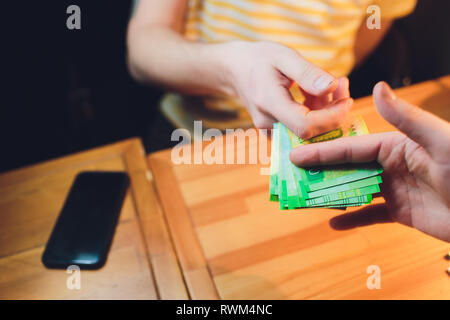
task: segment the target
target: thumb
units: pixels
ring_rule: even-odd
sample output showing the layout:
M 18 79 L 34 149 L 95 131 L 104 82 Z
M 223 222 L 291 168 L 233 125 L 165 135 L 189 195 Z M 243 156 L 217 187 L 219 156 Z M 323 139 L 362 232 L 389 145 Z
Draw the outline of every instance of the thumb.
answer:
M 392 89 L 384 82 L 380 82 L 375 86 L 373 94 L 375 104 L 382 117 L 420 145 L 431 154 L 442 154 L 443 151 L 450 151 L 448 142 L 450 138 L 450 126 L 448 122 L 433 115 L 416 106 L 412 105 L 401 99 L 397 98 Z

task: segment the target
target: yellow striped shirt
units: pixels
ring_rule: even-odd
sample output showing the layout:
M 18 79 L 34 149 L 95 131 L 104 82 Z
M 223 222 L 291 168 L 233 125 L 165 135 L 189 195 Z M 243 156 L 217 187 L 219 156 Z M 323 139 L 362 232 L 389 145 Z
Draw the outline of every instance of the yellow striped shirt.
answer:
M 393 19 L 410 13 L 415 8 L 416 0 L 190 0 L 186 17 L 184 34 L 187 39 L 204 43 L 219 43 L 235 40 L 258 41 L 274 41 L 290 47 L 298 51 L 302 56 L 338 77 L 348 75 L 355 64 L 354 51 L 354 43 L 357 32 L 367 15 L 367 7 L 378 4 L 382 19 Z M 203 106 L 196 111 L 189 107 L 199 103 L 199 99 L 184 104 L 182 98 L 166 97 L 163 102 L 163 112 L 178 126 L 185 126 L 184 122 L 190 118 L 203 120 L 205 126 L 219 128 L 245 127 L 251 125 L 251 119 L 240 102 L 226 97 L 208 97 L 203 99 Z M 212 110 L 225 115 L 207 118 Z M 186 118 L 186 112 L 192 113 Z M 179 106 L 172 106 L 175 102 Z

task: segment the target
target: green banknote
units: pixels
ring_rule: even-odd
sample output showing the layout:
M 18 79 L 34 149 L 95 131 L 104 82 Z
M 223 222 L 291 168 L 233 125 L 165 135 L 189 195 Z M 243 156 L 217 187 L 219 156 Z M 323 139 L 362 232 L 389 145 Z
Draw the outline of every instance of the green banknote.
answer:
M 272 135 L 271 146 L 271 151 L 270 178 L 270 201 L 278 201 L 278 180 L 279 158 L 279 142 L 278 138 L 279 132 L 279 124 L 274 122 L 274 127 Z
M 289 140 L 288 133 L 285 127 L 280 124 L 280 128 L 278 133 L 279 145 L 279 169 L 278 194 L 280 198 L 280 207 L 284 208 L 293 209 L 302 206 L 301 199 L 299 196 L 298 182 L 294 178 L 293 168 L 294 170 L 295 168 L 290 161 L 289 156 L 290 152 L 292 148 Z
M 338 192 L 336 193 L 332 193 L 317 197 L 306 200 L 308 205 L 322 205 L 334 201 L 358 197 L 367 195 L 371 195 L 380 192 L 380 188 L 378 184 L 365 187 Z
M 367 164 L 349 164 L 331 167 L 301 168 L 295 167 L 294 170 L 298 171 L 305 191 L 313 191 L 366 178 L 381 174 L 383 170 L 379 164 L 375 163 Z M 364 135 L 369 133 L 366 125 L 362 118 L 355 117 L 346 122 L 342 127 L 324 135 L 316 137 L 307 141 L 302 140 L 293 134 L 292 132 L 282 125 L 283 129 L 287 131 L 291 143 L 291 147 L 294 148 L 304 145 L 348 136 L 357 136 Z
M 292 149 L 307 144 L 320 142 L 348 136 L 354 136 L 367 134 L 368 130 L 362 118 L 354 118 L 340 128 L 305 141 L 298 138 L 281 123 L 274 124 L 271 146 L 272 151 L 270 173 L 270 200 L 279 202 L 281 209 L 310 208 L 318 207 L 341 208 L 363 205 L 372 202 L 372 194 L 380 192 L 379 185 L 382 181 L 380 175 L 383 171 L 378 163 L 350 164 L 335 166 L 327 166 L 311 168 L 298 168 L 290 162 L 289 155 Z
M 329 194 L 333 194 L 347 191 L 361 188 L 380 184 L 382 181 L 381 176 L 375 176 L 369 178 L 355 181 L 344 184 L 322 189 L 308 193 L 308 198 L 314 198 L 324 196 Z
M 362 196 L 352 197 L 340 200 L 330 201 L 324 204 L 311 204 L 307 206 L 310 207 L 318 207 L 327 206 L 325 207 L 332 206 L 343 206 L 341 205 L 349 206 L 354 204 L 358 205 L 370 203 L 372 200 L 372 195 L 366 195 Z

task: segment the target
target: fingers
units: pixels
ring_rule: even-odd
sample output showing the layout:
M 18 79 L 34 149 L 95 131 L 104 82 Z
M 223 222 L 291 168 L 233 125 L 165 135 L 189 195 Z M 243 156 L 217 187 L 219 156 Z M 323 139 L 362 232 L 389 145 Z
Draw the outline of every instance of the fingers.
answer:
M 329 105 L 333 100 L 333 95 L 332 93 L 328 93 L 321 96 L 315 96 L 308 93 L 302 89 L 301 89 L 303 96 L 304 94 L 305 99 L 302 103 L 309 108 L 314 110 L 322 108 Z
M 310 109 L 293 101 L 289 94 L 282 86 L 272 90 L 272 93 L 274 101 L 272 104 L 278 107 L 270 113 L 298 136 L 303 139 L 307 139 L 322 133 L 330 131 L 338 127 L 347 115 L 353 103 L 353 99 L 344 99 L 336 102 L 329 107 L 311 111 Z
M 308 139 L 323 133 L 328 132 L 335 129 L 339 127 L 341 123 L 345 120 L 353 104 L 353 99 L 348 98 L 336 101 L 330 106 L 321 108 L 321 109 L 309 111 L 306 115 L 305 119 L 305 123 L 302 128 L 300 128 L 295 131 L 300 138 L 304 139 Z
M 317 143 L 301 146 L 291 151 L 290 158 L 291 162 L 298 166 L 304 167 L 311 166 L 333 164 L 369 162 L 377 160 L 383 141 L 390 139 L 392 133 L 382 133 L 380 134 L 376 134 L 353 137 L 347 137 L 325 142 Z
M 379 112 L 385 119 L 423 147 L 433 155 L 444 154 L 448 158 L 450 150 L 450 127 L 449 123 L 417 107 L 412 105 L 401 99 L 397 98 L 393 92 L 386 83 L 380 82 L 375 86 L 373 95 L 375 103 Z
M 254 126 L 257 128 L 262 129 L 272 129 L 273 127 L 273 123 L 277 122 L 273 117 L 269 115 L 262 112 L 258 112 L 257 114 L 251 114 Z
M 338 84 L 337 79 L 327 72 L 305 59 L 294 50 L 289 50 L 288 54 L 283 54 L 276 58 L 275 62 L 275 66 L 278 70 L 291 79 L 297 82 L 300 87 L 308 93 L 317 96 L 332 92 L 337 88 Z
M 334 92 L 325 94 L 320 96 L 315 96 L 308 93 L 305 90 L 301 89 L 303 94 L 305 97 L 304 105 L 311 109 L 320 109 L 328 106 L 332 101 L 341 100 L 346 98 L 350 98 L 349 85 L 349 81 L 347 77 L 338 78 L 338 86 Z
M 349 83 L 349 79 L 346 77 L 342 77 L 338 79 L 338 85 L 337 89 L 333 92 L 333 99 L 335 100 L 339 100 L 347 98 L 350 98 Z

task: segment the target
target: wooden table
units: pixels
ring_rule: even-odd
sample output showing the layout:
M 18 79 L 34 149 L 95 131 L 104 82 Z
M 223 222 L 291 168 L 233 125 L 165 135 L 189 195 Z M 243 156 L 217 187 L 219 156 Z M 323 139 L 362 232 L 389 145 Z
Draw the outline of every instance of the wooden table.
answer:
M 299 211 L 281 212 L 277 204 L 268 201 L 269 176 L 260 175 L 261 165 L 174 165 L 171 160 L 171 151 L 167 150 L 149 155 L 148 162 L 153 172 L 159 197 L 164 210 L 188 290 L 191 297 L 197 299 L 386 299 L 450 299 L 450 277 L 445 273 L 450 263 L 443 258 L 450 249 L 450 245 L 410 228 L 394 223 L 373 225 L 344 231 L 336 231 L 329 226 L 329 219 L 343 212 L 329 209 L 308 209 Z M 398 95 L 437 114 L 450 121 L 450 76 L 440 79 L 397 90 Z M 378 115 L 370 97 L 357 100 L 353 112 L 363 116 L 372 132 L 388 131 L 395 129 Z M 381 273 L 381 289 L 368 290 L 366 283 L 368 276 L 367 267 L 371 265 L 379 266 Z
M 122 298 L 126 299 L 245 298 L 309 299 L 322 298 L 450 298 L 450 280 L 445 271 L 450 264 L 442 258 L 450 249 L 450 245 L 398 224 L 375 225 L 346 231 L 337 231 L 329 228 L 328 220 L 341 212 L 326 209 L 280 212 L 277 205 L 268 201 L 268 177 L 260 175 L 260 165 L 172 165 L 169 150 L 152 154 L 146 159 L 139 139 L 131 139 L 108 146 L 12 171 L 0 175 L 0 299 L 93 299 Z M 81 290 L 69 290 L 66 286 L 68 275 L 65 270 L 46 270 L 40 260 L 45 245 L 75 175 L 82 170 L 115 170 L 129 172 L 131 187 L 126 197 L 107 263 L 102 269 L 95 271 L 81 271 Z M 399 95 L 450 120 L 450 77 L 398 90 Z M 373 133 L 393 129 L 375 112 L 370 97 L 357 101 L 354 112 L 363 115 Z M 368 290 L 366 286 L 368 265 L 378 265 L 381 269 L 381 290 Z
M 131 139 L 119 143 L 6 173 L 0 175 L 0 299 L 157 299 L 184 299 L 188 297 L 187 293 L 161 209 L 155 197 L 152 176 L 147 167 L 144 150 L 139 139 Z M 95 271 L 81 271 L 81 290 L 69 290 L 65 284 L 69 275 L 63 270 L 47 270 L 41 262 L 41 256 L 56 219 L 76 174 L 85 170 L 126 171 L 131 178 L 131 186 L 125 199 L 109 256 L 106 264 L 102 269 Z

